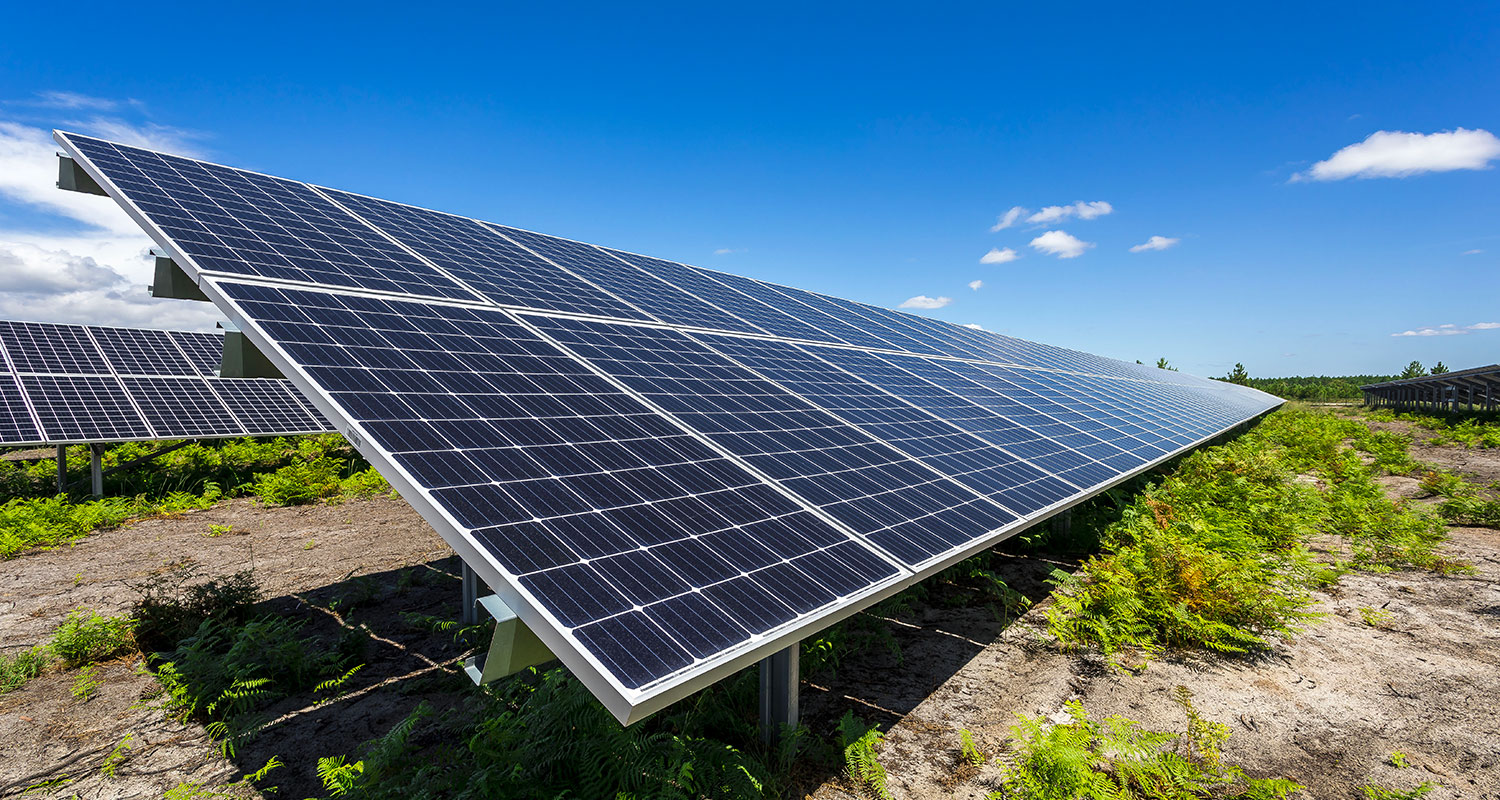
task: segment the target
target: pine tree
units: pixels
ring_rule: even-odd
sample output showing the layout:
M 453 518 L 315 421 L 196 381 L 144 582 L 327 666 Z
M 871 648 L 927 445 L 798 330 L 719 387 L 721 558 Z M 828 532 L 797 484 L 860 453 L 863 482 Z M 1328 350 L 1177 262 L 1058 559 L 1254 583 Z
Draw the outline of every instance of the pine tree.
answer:
M 1157 368 L 1172 371 L 1177 371 L 1177 368 L 1170 366 L 1167 358 L 1163 357 L 1158 359 L 1156 366 Z
M 1229 372 L 1224 380 L 1228 382 L 1246 386 L 1249 385 L 1250 376 L 1242 363 L 1237 362 L 1232 370 Z
M 1446 373 L 1450 371 L 1440 360 L 1431 368 L 1430 375 L 1438 375 Z
M 1406 379 L 1424 376 L 1427 374 L 1426 368 L 1418 361 L 1413 360 L 1400 375 L 1400 379 Z

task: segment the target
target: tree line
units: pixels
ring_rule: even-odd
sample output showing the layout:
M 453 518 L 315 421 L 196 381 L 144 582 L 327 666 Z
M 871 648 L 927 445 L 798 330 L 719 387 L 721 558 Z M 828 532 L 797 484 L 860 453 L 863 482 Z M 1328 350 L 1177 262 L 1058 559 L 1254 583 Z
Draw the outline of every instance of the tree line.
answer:
M 1429 369 L 1414 359 L 1400 374 L 1384 375 L 1315 376 L 1302 376 L 1263 378 L 1251 377 L 1242 363 L 1236 363 L 1226 376 L 1215 379 L 1252 387 L 1285 399 L 1294 400 L 1336 400 L 1359 399 L 1363 397 L 1361 386 L 1388 381 L 1449 373 L 1449 368 L 1440 360 Z

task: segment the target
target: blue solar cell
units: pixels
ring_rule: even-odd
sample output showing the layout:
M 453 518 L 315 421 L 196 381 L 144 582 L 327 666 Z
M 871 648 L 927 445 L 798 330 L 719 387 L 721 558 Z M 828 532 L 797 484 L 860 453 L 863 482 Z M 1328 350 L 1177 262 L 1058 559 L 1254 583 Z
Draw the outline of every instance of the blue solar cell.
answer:
M 122 375 L 190 375 L 198 371 L 174 342 L 171 334 L 166 331 L 107 327 L 89 327 L 88 332 L 100 349 L 113 371 Z
M 649 683 L 702 657 L 705 633 L 678 627 L 705 616 L 730 618 L 738 627 L 715 634 L 741 641 L 777 625 L 898 574 L 892 564 L 839 547 L 855 541 L 527 330 L 503 312 L 223 282 L 218 284 L 253 324 L 282 331 L 279 342 L 315 383 L 452 518 L 487 548 L 507 574 L 631 688 Z M 650 663 L 635 661 L 635 639 L 658 644 Z M 701 594 L 714 612 L 684 597 Z
M 879 376 L 893 377 L 900 371 L 872 353 L 845 349 L 815 348 L 816 356 L 790 343 L 698 334 L 697 339 L 770 380 L 962 484 L 990 498 L 1018 515 L 1028 515 L 1076 494 L 1079 488 L 1053 477 L 1025 461 L 939 417 L 906 392 L 877 387 L 871 380 L 893 387 L 894 380 L 880 381 Z M 935 394 L 948 393 L 910 378 Z M 831 363 L 841 369 L 828 369 Z
M 205 271 L 318 283 L 370 290 L 450 298 L 471 298 L 469 292 L 342 210 L 304 184 L 70 134 L 66 139 L 166 235 L 174 250 Z
M 0 321 L 0 341 L 17 373 L 92 375 L 110 375 L 111 371 L 103 356 L 83 326 L 25 322 Z
M 262 378 L 209 378 L 206 383 L 220 401 L 243 427 L 248 435 L 257 436 L 325 431 L 332 429 L 321 413 L 311 406 L 288 381 Z
M 576 274 L 647 312 L 658 321 L 681 325 L 750 333 L 767 332 L 651 274 L 641 270 L 596 246 L 493 224 L 485 224 L 542 257 L 567 268 Z
M 466 218 L 320 187 L 320 191 L 496 303 L 566 312 L 642 320 L 650 317 L 560 267 L 520 247 L 479 222 Z
M 24 444 L 41 443 L 45 441 L 32 418 L 16 378 L 7 373 L 0 375 L 0 443 L 9 444 Z
M 907 564 L 916 564 L 968 544 L 1016 520 L 1011 513 L 911 457 L 677 331 L 563 319 L 535 318 L 532 323 L 574 352 L 725 448 Z
M 193 366 L 198 375 L 213 376 L 218 374 L 222 365 L 223 345 L 223 335 L 216 333 L 205 333 L 173 331 L 169 334 Z
M 191 438 L 240 435 L 246 433 L 208 386 L 207 379 L 199 377 L 141 377 L 127 376 L 120 379 L 129 395 L 151 426 L 156 435 L 161 438 Z
M 21 384 L 36 412 L 47 440 L 54 442 L 102 442 L 157 438 L 136 410 L 116 378 L 95 376 L 22 375 Z

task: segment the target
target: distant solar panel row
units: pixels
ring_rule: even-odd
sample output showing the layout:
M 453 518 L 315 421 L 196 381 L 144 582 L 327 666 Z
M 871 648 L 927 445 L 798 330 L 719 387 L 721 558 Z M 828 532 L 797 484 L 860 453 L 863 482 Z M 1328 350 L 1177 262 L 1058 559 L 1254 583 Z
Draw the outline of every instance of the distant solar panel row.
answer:
M 217 377 L 223 345 L 220 334 L 26 322 L 0 321 L 0 349 L 7 370 L 0 377 L 0 397 L 6 409 L 0 419 L 0 445 L 54 444 L 185 438 L 213 438 L 327 432 L 330 424 L 284 379 Z
M 61 142 L 339 426 L 542 639 L 625 721 L 634 720 L 747 662 L 858 609 L 1029 524 L 1278 405 L 1262 393 L 667 261 L 60 133 Z

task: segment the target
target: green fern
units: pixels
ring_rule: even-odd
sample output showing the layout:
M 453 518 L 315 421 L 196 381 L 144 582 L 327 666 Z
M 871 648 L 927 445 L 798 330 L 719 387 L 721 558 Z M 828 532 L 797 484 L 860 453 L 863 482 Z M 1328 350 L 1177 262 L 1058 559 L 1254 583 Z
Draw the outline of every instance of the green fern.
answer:
M 975 742 L 970 732 L 965 729 L 960 729 L 960 755 L 963 762 L 976 767 L 983 766 L 988 759 Z
M 867 726 L 850 712 L 846 712 L 839 724 L 839 731 L 843 744 L 846 773 L 851 781 L 882 800 L 893 800 L 887 784 L 887 773 L 879 762 L 875 748 L 885 737 L 876 726 Z

